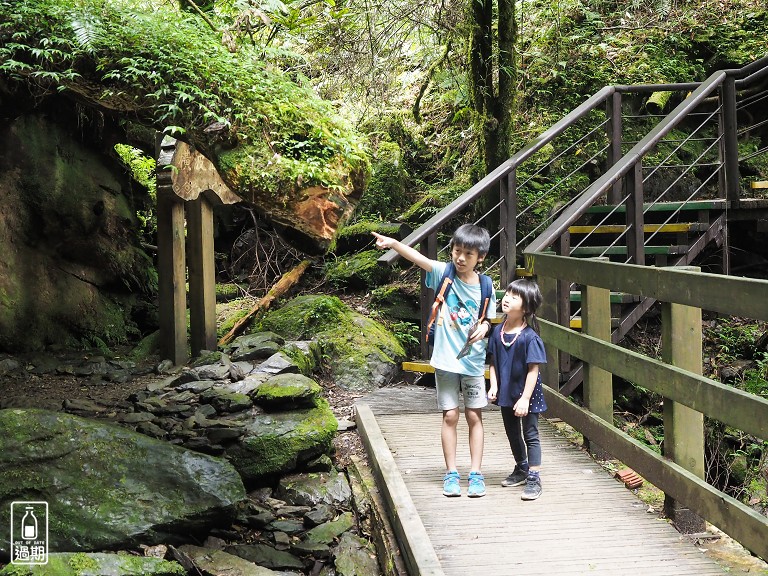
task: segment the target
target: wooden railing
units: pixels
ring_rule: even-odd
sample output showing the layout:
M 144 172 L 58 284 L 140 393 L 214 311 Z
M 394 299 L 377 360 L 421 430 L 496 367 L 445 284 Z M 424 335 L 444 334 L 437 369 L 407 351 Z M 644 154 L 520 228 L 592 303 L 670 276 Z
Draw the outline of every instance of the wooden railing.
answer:
M 543 253 L 525 253 L 526 258 L 544 293 L 540 329 L 548 354 L 548 366 L 557 366 L 557 354 L 566 353 L 579 358 L 585 363 L 583 390 L 584 407 L 579 407 L 557 391 L 558 377 L 556 370 L 543 370 L 550 414 L 561 418 L 583 434 L 592 452 L 606 452 L 631 467 L 667 495 L 666 509 L 682 532 L 698 531 L 699 517 L 714 524 L 761 558 L 768 559 L 768 518 L 704 481 L 704 415 L 761 439 L 768 439 L 768 400 L 702 376 L 701 310 L 768 321 L 768 281 L 701 273 L 689 268 L 658 268 L 593 260 L 581 260 Z M 648 357 L 610 343 L 610 290 L 652 298 L 662 303 L 662 360 Z M 664 454 L 660 455 L 613 426 L 612 374 L 664 396 Z M 583 332 L 579 333 L 557 324 L 556 284 L 564 281 L 582 284 Z
M 711 151 L 703 160 L 716 177 L 710 184 L 734 205 L 740 197 L 738 137 L 749 127 L 738 126 L 738 105 L 750 105 L 759 111 L 765 100 L 740 101 L 740 91 L 752 85 L 759 85 L 768 72 L 768 56 L 741 69 L 718 71 L 702 83 L 605 87 L 564 117 L 405 238 L 403 243 L 416 246 L 430 258 L 437 258 L 443 249 L 438 236 L 448 237 L 452 231 L 446 228 L 458 218 L 484 224 L 486 220 L 498 222 L 498 229 L 490 229 L 495 251 L 485 260 L 485 272 L 495 277 L 500 287 L 515 277 L 523 248 L 536 253 L 554 246 L 562 253 L 562 246 L 555 246 L 575 221 L 598 201 L 626 205 L 625 216 L 627 231 L 624 239 L 631 262 L 642 263 L 644 251 L 643 226 L 643 168 L 657 172 L 670 167 L 652 165 L 647 157 L 672 129 L 677 127 L 701 105 L 715 107 L 697 138 L 708 139 Z M 622 115 L 622 103 L 628 98 L 646 97 L 655 92 L 673 92 L 683 101 L 667 116 L 652 115 L 632 116 Z M 622 133 L 630 122 L 653 125 L 646 137 L 636 144 L 623 141 Z M 423 330 L 433 296 L 422 285 L 421 304 Z M 399 256 L 395 251 L 388 251 L 378 261 L 391 266 Z M 537 190 L 536 179 L 546 174 L 552 186 L 542 191 Z M 483 198 L 491 205 L 487 212 L 479 215 L 474 209 Z M 583 176 L 592 173 L 592 178 L 584 187 Z M 422 356 L 427 357 L 426 344 L 422 344 Z M 692 170 L 695 163 L 690 163 L 683 169 Z M 765 155 L 766 149 L 754 152 Z M 687 98 L 681 95 L 694 91 Z M 560 292 L 567 293 L 567 285 Z

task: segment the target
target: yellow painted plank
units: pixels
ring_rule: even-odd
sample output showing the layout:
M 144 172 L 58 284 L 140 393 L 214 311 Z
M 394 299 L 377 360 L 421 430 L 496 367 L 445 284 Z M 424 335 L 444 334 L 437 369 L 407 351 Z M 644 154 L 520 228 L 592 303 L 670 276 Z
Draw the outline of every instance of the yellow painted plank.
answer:
M 768 188 L 768 181 L 752 181 L 750 185 L 752 189 L 764 189 Z
M 645 233 L 653 233 L 657 232 L 670 233 L 688 232 L 696 228 L 699 224 L 695 223 L 676 223 L 674 224 L 645 224 L 643 228 Z M 603 233 L 618 234 L 625 232 L 627 228 L 625 225 L 614 225 L 588 226 L 581 225 L 568 227 L 569 232 L 573 234 Z
M 435 369 L 428 362 L 424 361 L 406 361 L 402 363 L 402 369 L 406 371 L 424 373 L 434 373 Z M 486 366 L 485 375 L 485 379 L 489 378 L 489 370 Z

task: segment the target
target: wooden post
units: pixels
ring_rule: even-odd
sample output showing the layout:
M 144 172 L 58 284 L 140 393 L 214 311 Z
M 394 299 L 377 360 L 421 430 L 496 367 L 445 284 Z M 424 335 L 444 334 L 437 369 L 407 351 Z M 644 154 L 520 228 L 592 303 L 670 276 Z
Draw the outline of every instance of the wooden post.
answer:
M 611 319 L 610 290 L 592 286 L 583 286 L 581 304 L 582 310 L 582 332 L 588 335 L 611 343 Z M 584 362 L 583 396 L 585 405 L 593 414 L 613 425 L 613 402 L 612 373 Z M 609 454 L 602 448 L 585 437 L 585 446 L 594 457 L 604 460 L 610 458 Z M 596 258 L 605 261 L 609 258 Z
M 645 266 L 644 243 L 644 220 L 643 209 L 644 201 L 643 184 L 642 163 L 639 159 L 633 167 L 633 171 L 626 175 L 628 193 L 626 201 L 626 217 L 627 233 L 625 238 L 627 247 L 627 262 Z
M 554 323 L 558 321 L 558 309 L 557 289 L 558 281 L 553 278 L 545 276 L 537 276 L 536 279 L 542 294 L 542 303 L 538 310 L 538 314 L 541 318 Z M 559 370 L 559 350 L 551 346 L 546 346 L 547 364 L 541 367 L 542 378 L 542 382 L 554 389 L 559 391 L 561 380 Z
M 605 170 L 607 171 L 614 165 L 622 155 L 622 119 L 621 110 L 622 94 L 619 92 L 614 92 L 606 102 L 606 116 L 608 121 L 606 125 L 606 130 L 609 143 L 607 151 L 606 165 Z M 622 183 L 620 179 L 612 187 L 608 195 L 608 203 L 613 205 L 620 204 L 622 196 Z
M 420 299 L 421 321 L 421 341 L 420 348 L 422 359 L 427 360 L 430 358 L 430 350 L 433 342 L 426 342 L 427 327 L 432 304 L 435 298 L 435 294 L 433 290 L 426 288 L 424 282 L 426 275 L 425 270 L 420 270 Z M 425 238 L 420 245 L 420 252 L 430 259 L 436 259 L 437 255 L 437 235 L 434 233 Z
M 662 303 L 662 361 L 697 374 L 702 374 L 702 346 L 701 309 L 672 303 Z M 703 479 L 705 470 L 704 449 L 704 419 L 703 414 L 688 407 L 664 398 L 664 456 L 670 459 L 692 473 Z M 675 500 L 669 496 L 665 496 L 665 511 L 681 533 L 693 533 L 704 532 L 706 527 L 704 520 L 692 511 L 684 507 L 684 503 Z M 699 267 L 682 267 L 689 270 L 700 271 Z
M 158 288 L 160 334 L 160 351 L 162 359 L 169 359 L 176 365 L 185 364 L 188 358 L 187 341 L 185 265 L 184 226 L 184 203 L 168 189 L 158 186 L 157 194 Z
M 501 227 L 500 242 L 500 254 L 501 258 L 500 271 L 500 288 L 505 288 L 507 284 L 515 279 L 517 266 L 516 261 L 516 217 L 517 209 L 516 186 L 516 173 L 513 169 L 506 177 L 500 179 L 500 223 Z
M 197 356 L 203 350 L 215 351 L 217 347 L 216 318 L 215 274 L 213 218 L 212 204 L 201 194 L 197 199 L 186 202 L 187 214 L 189 293 L 190 323 L 190 336 L 192 355 Z

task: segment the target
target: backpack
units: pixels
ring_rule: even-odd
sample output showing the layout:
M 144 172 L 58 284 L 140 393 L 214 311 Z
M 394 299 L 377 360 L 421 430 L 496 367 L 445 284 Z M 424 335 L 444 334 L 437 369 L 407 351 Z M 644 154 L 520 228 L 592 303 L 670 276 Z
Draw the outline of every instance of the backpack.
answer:
M 432 307 L 427 327 L 426 342 L 430 342 L 434 337 L 435 331 L 435 321 L 442 305 L 452 285 L 456 270 L 453 262 L 448 262 L 439 284 L 440 288 L 436 293 L 435 300 Z M 479 274 L 480 278 L 481 298 L 482 305 L 480 314 L 478 316 L 478 322 L 485 319 L 488 306 L 493 292 L 492 279 L 488 276 L 483 274 Z

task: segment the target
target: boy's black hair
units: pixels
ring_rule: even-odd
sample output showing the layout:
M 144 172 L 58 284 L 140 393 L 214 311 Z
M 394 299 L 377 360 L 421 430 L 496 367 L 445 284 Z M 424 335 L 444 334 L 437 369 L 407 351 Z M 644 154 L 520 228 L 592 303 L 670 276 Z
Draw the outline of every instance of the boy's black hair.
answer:
M 451 249 L 456 245 L 464 248 L 477 250 L 479 255 L 483 256 L 487 255 L 490 249 L 490 237 L 489 233 L 485 228 L 472 224 L 465 224 L 456 229 L 452 237 L 450 244 Z
M 518 279 L 508 284 L 506 291 L 507 293 L 511 292 L 521 298 L 524 312 L 524 318 L 527 324 L 531 326 L 538 332 L 538 323 L 535 316 L 537 308 L 541 305 L 543 298 L 539 286 L 535 282 L 525 279 Z

